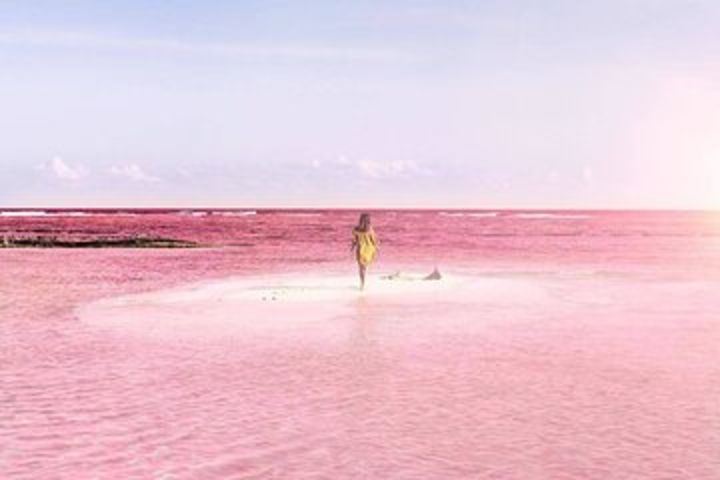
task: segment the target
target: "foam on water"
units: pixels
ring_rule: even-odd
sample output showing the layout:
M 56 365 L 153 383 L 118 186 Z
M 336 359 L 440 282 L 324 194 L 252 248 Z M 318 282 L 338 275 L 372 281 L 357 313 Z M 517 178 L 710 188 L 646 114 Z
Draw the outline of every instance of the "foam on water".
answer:
M 84 217 L 93 215 L 92 213 L 79 211 L 64 211 L 52 212 L 31 210 L 29 211 L 0 211 L 0 216 L 5 217 Z
M 228 216 L 231 217 L 236 216 L 240 217 L 245 216 L 249 216 L 256 215 L 258 211 L 252 210 L 248 210 L 246 211 L 212 211 L 211 214 L 214 215 Z
M 583 214 L 571 214 L 549 213 L 519 213 L 512 216 L 521 219 L 549 220 L 557 219 L 560 220 L 588 219 L 593 217 L 591 215 Z
M 460 217 L 481 218 L 494 218 L 499 216 L 499 212 L 440 212 L 440 215 L 450 217 Z

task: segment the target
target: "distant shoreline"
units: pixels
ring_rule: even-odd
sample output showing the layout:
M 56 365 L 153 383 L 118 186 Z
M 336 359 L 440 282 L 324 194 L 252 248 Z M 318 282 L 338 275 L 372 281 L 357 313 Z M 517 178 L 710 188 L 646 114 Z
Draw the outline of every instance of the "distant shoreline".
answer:
M 302 207 L 138 207 L 0 207 L 0 219 L 49 216 L 80 217 L 98 215 L 126 215 L 133 216 L 140 215 L 185 214 L 190 216 L 194 214 L 240 216 L 250 216 L 258 214 L 290 213 L 347 212 L 367 211 L 372 212 L 449 212 L 497 213 L 501 216 L 526 213 L 530 214 L 543 213 L 584 213 L 588 214 L 609 213 L 623 214 L 644 213 L 660 214 L 665 213 L 719 213 L 720 209 L 716 208 L 549 208 L 535 207 L 529 208 L 455 207 Z
M 82 239 L 74 240 L 49 237 L 30 237 L 22 238 L 5 236 L 0 241 L 0 248 L 197 248 L 199 244 L 189 241 L 165 238 L 147 238 L 143 237 Z

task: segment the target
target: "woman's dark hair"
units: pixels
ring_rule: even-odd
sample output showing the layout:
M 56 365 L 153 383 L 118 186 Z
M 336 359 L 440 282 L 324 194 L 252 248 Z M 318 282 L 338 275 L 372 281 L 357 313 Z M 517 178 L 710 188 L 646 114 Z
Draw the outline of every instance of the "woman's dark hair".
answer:
M 364 232 L 367 232 L 370 228 L 370 215 L 367 213 L 362 213 L 360 216 L 356 230 Z

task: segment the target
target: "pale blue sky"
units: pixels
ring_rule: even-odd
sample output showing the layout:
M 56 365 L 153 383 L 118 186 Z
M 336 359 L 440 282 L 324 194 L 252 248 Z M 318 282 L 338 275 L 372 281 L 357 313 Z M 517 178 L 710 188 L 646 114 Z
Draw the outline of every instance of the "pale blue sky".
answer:
M 719 207 L 720 199 L 720 3 L 713 1 L 626 0 L 622 1 L 368 1 L 364 2 L 284 1 L 12 1 L 0 1 L 0 206 L 417 206 L 610 208 Z

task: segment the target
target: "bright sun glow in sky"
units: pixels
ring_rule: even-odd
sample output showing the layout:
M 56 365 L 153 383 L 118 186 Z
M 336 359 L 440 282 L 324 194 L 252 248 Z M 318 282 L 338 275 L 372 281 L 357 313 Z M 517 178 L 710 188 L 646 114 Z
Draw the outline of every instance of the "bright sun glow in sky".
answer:
M 720 208 L 720 3 L 714 0 L 464 1 L 271 1 L 8 1 L 0 10 L 0 206 L 417 206 L 573 208 Z

